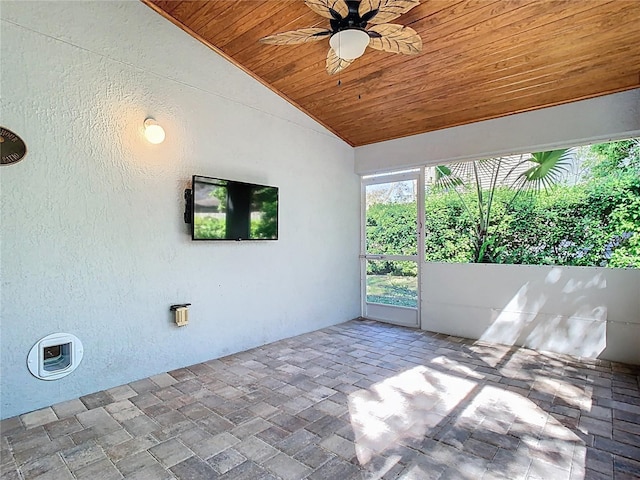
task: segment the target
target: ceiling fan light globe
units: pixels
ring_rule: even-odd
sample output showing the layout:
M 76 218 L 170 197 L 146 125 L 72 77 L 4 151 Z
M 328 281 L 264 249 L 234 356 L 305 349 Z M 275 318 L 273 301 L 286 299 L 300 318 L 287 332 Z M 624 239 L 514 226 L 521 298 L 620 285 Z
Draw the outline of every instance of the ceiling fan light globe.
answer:
M 339 58 L 346 60 L 353 60 L 362 56 L 369 43 L 369 36 L 365 31 L 357 29 L 347 29 L 338 32 L 332 35 L 329 42 L 331 47 Z

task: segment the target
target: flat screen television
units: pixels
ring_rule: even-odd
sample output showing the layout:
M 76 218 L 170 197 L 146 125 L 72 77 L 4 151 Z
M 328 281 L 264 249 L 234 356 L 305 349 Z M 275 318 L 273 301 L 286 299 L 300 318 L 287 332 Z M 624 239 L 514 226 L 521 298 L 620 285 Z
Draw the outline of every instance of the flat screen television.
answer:
M 184 221 L 191 224 L 192 240 L 278 240 L 278 188 L 269 186 L 240 182 L 231 180 L 194 175 L 192 179 L 192 189 L 185 191 L 186 207 Z

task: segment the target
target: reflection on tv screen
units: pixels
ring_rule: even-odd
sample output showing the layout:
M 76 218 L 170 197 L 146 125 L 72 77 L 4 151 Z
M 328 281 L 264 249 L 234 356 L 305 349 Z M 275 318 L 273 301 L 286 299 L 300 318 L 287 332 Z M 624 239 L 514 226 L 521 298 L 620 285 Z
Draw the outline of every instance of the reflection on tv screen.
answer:
M 192 192 L 193 198 L 193 240 L 276 240 L 278 236 L 278 188 L 199 176 L 194 176 Z

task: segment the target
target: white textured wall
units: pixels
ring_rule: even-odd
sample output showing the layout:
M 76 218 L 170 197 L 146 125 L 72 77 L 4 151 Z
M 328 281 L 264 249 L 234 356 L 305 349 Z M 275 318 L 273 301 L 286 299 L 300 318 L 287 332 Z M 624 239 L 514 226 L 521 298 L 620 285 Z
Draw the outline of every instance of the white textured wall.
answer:
M 536 349 L 635 364 L 640 364 L 640 269 L 612 269 L 592 267 L 562 267 L 473 264 L 426 263 L 423 273 L 422 329 L 510 345 L 521 345 Z
M 1 414 L 3 418 L 148 376 L 351 319 L 359 314 L 359 179 L 353 172 L 353 150 L 309 118 L 139 2 L 1 2 L 2 125 L 18 133 L 28 143 L 29 155 L 19 164 L 0 167 L 1 221 Z M 280 238 L 277 242 L 193 243 L 182 220 L 183 192 L 193 173 L 280 186 Z M 32 378 L 26 367 L 27 352 L 38 339 L 53 332 L 72 332 L 84 342 L 84 361 L 73 374 L 50 383 Z M 165 129 L 168 137 L 162 145 L 151 145 L 142 138 L 142 122 L 147 115 L 154 116 Z M 170 303 L 192 302 L 190 324 L 182 329 L 171 324 Z
M 436 165 L 441 163 L 486 158 L 503 155 L 541 151 L 640 136 L 640 88 L 620 93 L 538 110 L 441 130 L 356 148 L 355 153 L 356 173 L 368 174 L 421 165 Z

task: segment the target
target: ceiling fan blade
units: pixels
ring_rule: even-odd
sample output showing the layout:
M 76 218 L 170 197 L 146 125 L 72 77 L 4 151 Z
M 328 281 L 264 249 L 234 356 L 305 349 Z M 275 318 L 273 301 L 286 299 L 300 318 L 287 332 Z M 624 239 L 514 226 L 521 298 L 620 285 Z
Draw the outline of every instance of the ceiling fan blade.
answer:
M 261 38 L 259 41 L 264 44 L 281 45 L 299 44 L 316 41 L 325 38 L 332 33 L 330 30 L 319 28 L 303 28 L 305 29 L 294 30 L 276 34 Z
M 371 18 L 367 22 L 374 24 L 382 24 L 393 20 L 420 4 L 420 0 L 362 0 L 358 8 L 360 17 L 364 17 L 368 13 L 375 10 L 379 11 Z
M 339 58 L 333 49 L 330 47 L 327 55 L 326 66 L 327 73 L 330 75 L 333 75 L 343 70 L 351 64 L 355 60 L 347 60 Z
M 344 0 L 305 0 L 305 4 L 315 12 L 323 17 L 331 19 L 339 19 L 330 11 L 332 10 L 340 16 L 340 19 L 344 19 L 348 14 L 348 7 Z
M 422 49 L 422 40 L 415 30 L 406 26 L 394 24 L 383 24 L 374 26 L 368 30 L 370 37 L 369 47 L 391 53 L 398 53 L 412 55 L 420 53 Z

